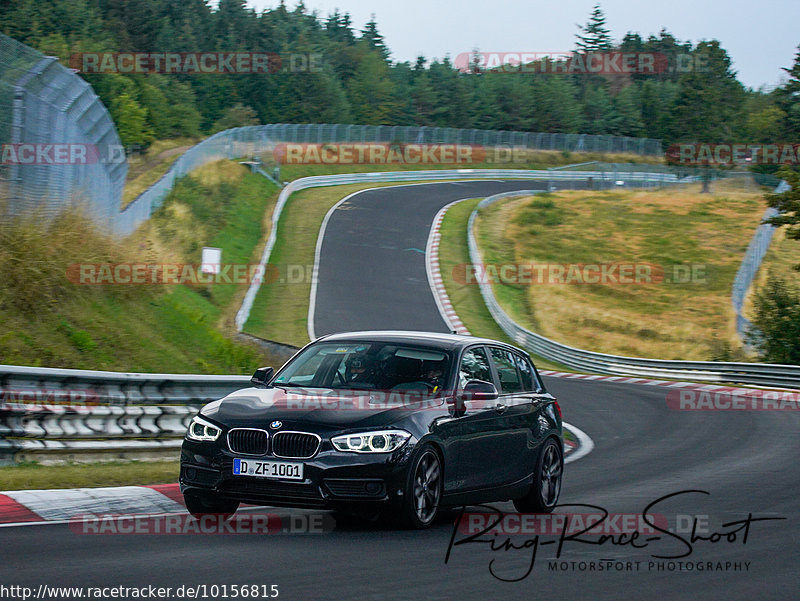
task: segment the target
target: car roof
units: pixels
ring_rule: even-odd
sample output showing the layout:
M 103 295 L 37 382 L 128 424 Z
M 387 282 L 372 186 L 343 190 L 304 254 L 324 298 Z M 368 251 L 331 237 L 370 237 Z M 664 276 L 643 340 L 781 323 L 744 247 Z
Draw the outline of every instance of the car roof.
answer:
M 468 335 L 422 331 L 390 330 L 371 330 L 365 331 L 347 332 L 332 334 L 318 338 L 316 342 L 326 341 L 335 342 L 361 342 L 365 341 L 403 343 L 419 344 L 425 346 L 451 350 L 461 348 L 475 344 L 488 344 L 499 345 L 514 349 L 527 355 L 527 352 L 512 345 L 500 341 Z

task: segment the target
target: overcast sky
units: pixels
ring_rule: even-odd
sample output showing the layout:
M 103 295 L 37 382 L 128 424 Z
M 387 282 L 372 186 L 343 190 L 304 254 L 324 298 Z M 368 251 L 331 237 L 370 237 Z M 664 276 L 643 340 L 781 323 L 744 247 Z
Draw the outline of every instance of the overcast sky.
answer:
M 350 13 L 355 27 L 360 30 L 373 13 L 395 61 L 412 61 L 419 55 L 441 58 L 448 54 L 453 59 L 460 53 L 477 49 L 494 52 L 556 52 L 573 50 L 577 25 L 586 22 L 595 0 L 456 0 L 406 0 L 390 2 L 371 0 L 305 0 L 306 7 L 325 17 L 335 9 Z M 644 37 L 658 33 L 663 26 L 680 40 L 718 39 L 731 56 L 740 80 L 746 85 L 756 88 L 764 84 L 774 87 L 783 75 L 780 67 L 791 67 L 800 39 L 800 0 L 665 0 L 661 1 L 603 0 L 601 4 L 613 37 L 618 41 L 629 31 L 638 32 Z M 260 9 L 276 7 L 279 0 L 248 0 L 249 6 Z M 295 7 L 295 0 L 286 0 L 287 7 Z

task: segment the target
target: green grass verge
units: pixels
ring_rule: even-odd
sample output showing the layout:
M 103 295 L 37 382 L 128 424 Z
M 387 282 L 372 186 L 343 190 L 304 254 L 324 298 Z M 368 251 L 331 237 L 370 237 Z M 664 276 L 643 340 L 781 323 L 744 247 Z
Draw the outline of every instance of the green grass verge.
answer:
M 68 488 L 160 484 L 177 482 L 179 470 L 179 461 L 116 461 L 104 463 L 89 463 L 83 464 L 71 463 L 59 465 L 43 465 L 33 462 L 0 467 L 0 489 L 5 491 Z

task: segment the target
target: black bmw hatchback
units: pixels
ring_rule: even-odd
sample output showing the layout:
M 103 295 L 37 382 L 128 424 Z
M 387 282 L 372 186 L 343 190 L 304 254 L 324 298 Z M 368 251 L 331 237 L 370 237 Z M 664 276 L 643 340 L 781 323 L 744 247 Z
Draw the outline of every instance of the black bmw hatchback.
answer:
M 349 513 L 379 514 L 404 527 L 423 528 L 431 524 L 441 508 L 511 499 L 519 512 L 551 512 L 559 498 L 563 468 L 562 414 L 556 399 L 548 393 L 526 352 L 501 342 L 467 336 L 403 331 L 376 331 L 329 335 L 308 344 L 276 373 L 270 368 L 258 369 L 252 379 L 254 387 L 243 389 L 205 406 L 192 421 L 182 447 L 180 482 L 188 510 L 194 514 L 233 514 L 241 504 L 333 509 Z

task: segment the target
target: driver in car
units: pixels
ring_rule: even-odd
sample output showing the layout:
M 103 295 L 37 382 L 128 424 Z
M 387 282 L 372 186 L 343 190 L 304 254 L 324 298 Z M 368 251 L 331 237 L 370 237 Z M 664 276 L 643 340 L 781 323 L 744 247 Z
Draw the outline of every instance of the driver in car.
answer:
M 433 392 L 437 391 L 441 383 L 441 379 L 443 375 L 443 368 L 440 361 L 433 363 L 429 363 L 426 367 L 423 378 L 428 384 L 433 387 Z

